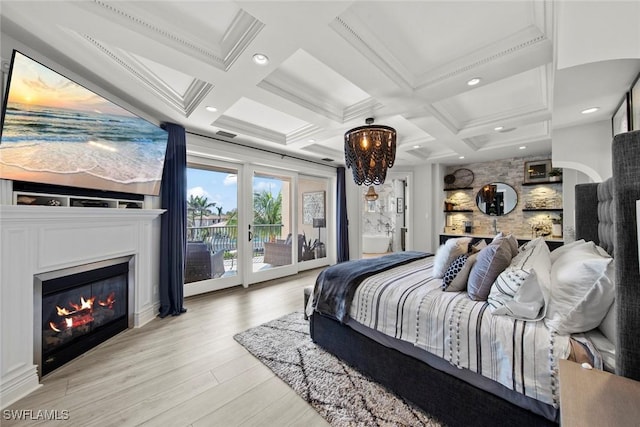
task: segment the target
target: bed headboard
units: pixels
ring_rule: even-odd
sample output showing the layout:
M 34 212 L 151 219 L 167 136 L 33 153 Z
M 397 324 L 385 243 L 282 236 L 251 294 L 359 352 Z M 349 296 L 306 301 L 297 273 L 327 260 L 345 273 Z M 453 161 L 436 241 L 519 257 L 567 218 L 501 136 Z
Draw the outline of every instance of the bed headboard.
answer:
M 614 257 L 617 312 L 616 374 L 640 381 L 640 274 L 636 210 L 636 200 L 640 200 L 640 130 L 616 135 L 612 144 L 613 177 L 601 183 L 577 185 L 575 190 L 576 202 L 576 238 L 594 241 Z

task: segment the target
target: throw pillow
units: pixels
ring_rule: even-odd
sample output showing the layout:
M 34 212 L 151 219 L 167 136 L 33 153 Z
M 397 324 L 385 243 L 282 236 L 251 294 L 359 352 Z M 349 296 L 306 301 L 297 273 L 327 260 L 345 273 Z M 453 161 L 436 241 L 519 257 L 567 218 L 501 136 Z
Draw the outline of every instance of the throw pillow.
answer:
M 454 260 L 449 266 L 444 274 L 442 286 L 445 292 L 451 283 L 463 268 L 466 263 L 469 256 L 468 254 L 462 254 L 454 259 Z
M 613 259 L 600 253 L 592 241 L 586 244 L 576 246 L 558 258 L 553 265 L 551 271 L 551 290 L 548 309 L 545 322 L 547 326 L 561 334 L 568 334 L 588 331 L 599 326 L 605 317 L 614 300 L 614 287 L 613 276 L 614 272 Z
M 505 270 L 509 265 L 512 258 L 510 244 L 505 238 L 498 244 L 492 243 L 478 253 L 476 261 L 470 272 L 467 288 L 468 295 L 472 300 L 481 301 L 487 300 L 491 286 L 501 272 Z
M 457 292 L 464 291 L 467 287 L 467 282 L 472 268 L 476 261 L 477 257 L 477 253 L 469 255 L 462 269 L 456 276 L 452 281 L 448 287 L 444 290 L 448 292 Z
M 537 238 L 525 245 L 523 250 L 513 259 L 510 264 L 498 277 L 492 285 L 488 298 L 492 313 L 496 315 L 506 315 L 524 320 L 539 320 L 544 317 L 546 310 L 546 303 L 550 279 L 551 262 L 549 249 L 542 238 Z
M 486 240 L 482 239 L 476 243 L 472 245 L 471 244 L 470 251 L 472 253 L 476 253 L 478 252 L 487 246 Z
M 494 238 L 490 244 L 499 244 L 502 240 L 506 240 L 509 244 L 509 248 L 511 252 L 511 256 L 514 257 L 518 254 L 518 242 L 514 235 L 510 234 L 505 236 L 501 231 Z
M 432 273 L 434 278 L 443 278 L 444 274 L 451 263 L 457 257 L 463 254 L 467 253 L 469 244 L 472 238 L 462 237 L 464 238 L 456 238 L 447 240 L 444 244 L 439 247 L 434 258 Z
M 568 252 L 573 248 L 581 245 L 586 244 L 585 239 L 579 239 L 579 240 L 569 243 L 563 245 L 555 249 L 551 253 L 551 259 L 552 265 L 559 257 Z

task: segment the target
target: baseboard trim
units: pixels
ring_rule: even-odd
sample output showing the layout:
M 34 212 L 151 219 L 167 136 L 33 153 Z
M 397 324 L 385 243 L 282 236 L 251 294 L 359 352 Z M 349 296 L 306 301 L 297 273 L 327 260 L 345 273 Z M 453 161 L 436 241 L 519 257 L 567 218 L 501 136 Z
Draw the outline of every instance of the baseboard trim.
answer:
M 16 373 L 3 376 L 1 385 L 0 386 L 0 408 L 4 409 L 5 408 L 31 393 L 40 387 L 37 369 L 37 365 L 26 365 L 23 369 Z

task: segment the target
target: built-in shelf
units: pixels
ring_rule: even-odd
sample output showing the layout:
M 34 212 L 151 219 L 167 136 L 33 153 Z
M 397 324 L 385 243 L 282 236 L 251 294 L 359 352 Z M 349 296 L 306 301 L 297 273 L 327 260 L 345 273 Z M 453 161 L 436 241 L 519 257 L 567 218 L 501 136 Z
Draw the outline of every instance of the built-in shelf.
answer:
M 467 210 L 451 210 L 449 211 L 445 210 L 442 212 L 449 213 L 470 213 L 474 211 L 469 209 Z
M 563 210 L 563 208 L 523 208 L 522 211 L 524 212 L 543 211 L 558 212 L 562 212 Z
M 143 209 L 143 201 L 133 200 L 79 196 L 41 193 L 21 192 L 13 192 L 13 204 L 18 205 L 30 206 L 77 207 L 115 208 Z
M 447 191 L 466 190 L 473 190 L 473 187 L 462 187 L 460 188 L 445 188 L 442 190 Z
M 522 186 L 533 186 L 538 185 L 557 184 L 561 184 L 562 182 L 562 180 L 558 180 L 560 181 L 552 181 L 536 182 L 532 182 L 522 183 Z

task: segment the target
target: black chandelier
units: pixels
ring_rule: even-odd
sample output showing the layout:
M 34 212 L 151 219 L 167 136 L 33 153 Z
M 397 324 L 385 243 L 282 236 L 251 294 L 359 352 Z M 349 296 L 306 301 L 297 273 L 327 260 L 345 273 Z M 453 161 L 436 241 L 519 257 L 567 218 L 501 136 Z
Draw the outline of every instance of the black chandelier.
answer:
M 396 145 L 396 131 L 392 127 L 377 125 L 373 125 L 374 118 L 366 118 L 367 125 L 351 129 L 345 133 L 345 159 L 347 168 L 352 168 L 354 181 L 358 185 L 383 184 L 386 178 L 387 169 L 392 167 L 395 161 Z

